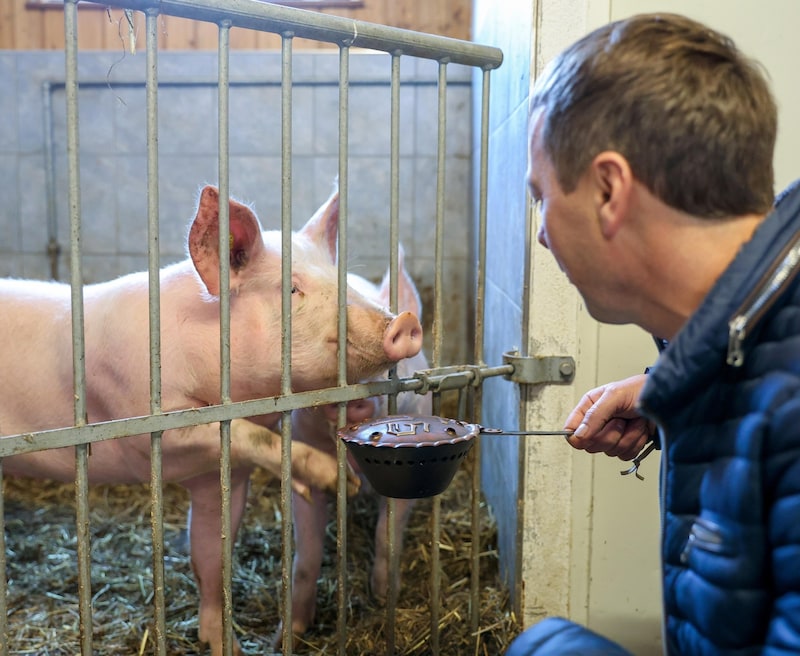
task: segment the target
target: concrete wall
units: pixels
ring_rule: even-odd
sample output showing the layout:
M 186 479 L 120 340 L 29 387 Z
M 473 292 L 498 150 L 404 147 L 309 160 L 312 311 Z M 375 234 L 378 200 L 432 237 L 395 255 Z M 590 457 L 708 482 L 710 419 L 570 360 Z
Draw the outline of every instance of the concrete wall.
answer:
M 84 51 L 79 55 L 81 179 L 85 280 L 93 283 L 146 267 L 146 217 L 145 56 Z M 66 208 L 64 53 L 0 51 L 0 258 L 0 276 L 49 278 L 45 133 L 52 129 L 55 158 L 55 237 L 63 250 L 58 262 L 58 278 L 68 280 L 68 216 Z M 201 185 L 217 182 L 217 54 L 165 52 L 159 54 L 159 146 L 161 241 L 163 263 L 184 257 L 186 232 Z M 388 265 L 390 114 L 390 59 L 387 55 L 354 51 L 350 64 L 349 259 L 355 272 L 379 280 Z M 280 226 L 280 56 L 275 52 L 231 52 L 230 194 L 253 205 L 266 229 Z M 401 63 L 401 235 L 410 268 L 427 306 L 431 305 L 433 281 L 438 67 L 435 62 L 404 59 Z M 445 294 L 447 340 L 441 353 L 445 364 L 465 359 L 473 283 L 471 267 L 467 266 L 470 227 L 471 71 L 454 65 L 448 67 Z M 296 52 L 293 62 L 293 220 L 301 225 L 328 195 L 338 170 L 338 52 Z M 50 112 L 44 103 L 43 83 L 52 83 Z

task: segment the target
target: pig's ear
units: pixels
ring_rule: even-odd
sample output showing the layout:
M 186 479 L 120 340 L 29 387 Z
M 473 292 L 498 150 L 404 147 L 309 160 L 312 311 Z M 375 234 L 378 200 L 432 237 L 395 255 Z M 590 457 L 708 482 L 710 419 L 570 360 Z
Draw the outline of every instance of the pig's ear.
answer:
M 216 296 L 220 294 L 219 251 L 219 194 L 217 189 L 211 186 L 206 186 L 201 193 L 196 216 L 190 230 L 188 240 L 189 252 L 195 267 L 209 293 Z M 242 204 L 230 199 L 229 205 L 230 235 L 229 257 L 230 267 L 230 288 L 236 289 L 245 273 L 248 265 L 263 247 L 260 224 L 251 210 Z
M 414 283 L 405 267 L 405 259 L 403 247 L 399 246 L 399 251 L 398 274 L 398 303 L 397 312 L 409 311 L 421 318 L 422 314 L 422 306 L 418 291 Z M 390 304 L 390 274 L 388 270 L 383 279 L 379 292 L 379 302 L 388 308 Z
M 338 244 L 339 200 L 338 187 L 325 202 L 307 222 L 300 232 L 313 242 L 318 244 L 330 254 L 331 261 L 335 262 L 337 258 Z

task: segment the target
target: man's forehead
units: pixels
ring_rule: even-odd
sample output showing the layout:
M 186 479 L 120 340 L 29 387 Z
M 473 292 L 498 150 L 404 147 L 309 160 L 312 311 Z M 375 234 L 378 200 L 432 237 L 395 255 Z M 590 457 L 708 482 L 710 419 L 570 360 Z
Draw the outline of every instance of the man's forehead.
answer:
M 529 138 L 538 137 L 542 129 L 544 121 L 544 109 L 540 107 L 532 110 L 529 116 L 528 123 L 528 134 Z
M 537 173 L 537 168 L 541 166 L 544 155 L 541 142 L 542 122 L 543 124 L 542 112 L 535 110 L 531 117 L 529 122 L 528 139 L 528 182 L 530 186 L 536 183 Z

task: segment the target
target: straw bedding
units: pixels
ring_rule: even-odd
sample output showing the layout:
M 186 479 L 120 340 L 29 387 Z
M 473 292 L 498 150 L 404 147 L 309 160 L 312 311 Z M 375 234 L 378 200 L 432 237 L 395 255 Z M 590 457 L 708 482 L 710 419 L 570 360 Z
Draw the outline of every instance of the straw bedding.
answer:
M 72 655 L 80 652 L 73 485 L 9 478 L 4 481 L 5 493 L 9 631 L 10 652 L 16 654 Z M 96 655 L 154 654 L 152 638 L 152 585 L 148 486 L 94 486 L 90 494 L 92 548 L 93 641 Z M 470 636 L 469 606 L 471 541 L 470 456 L 442 497 L 440 649 L 447 656 L 500 654 L 519 629 L 498 576 L 495 525 L 490 511 L 482 504 L 480 523 L 480 635 Z M 254 474 L 248 507 L 235 547 L 233 591 L 235 629 L 246 653 L 270 654 L 273 635 L 279 621 L 281 546 L 280 492 L 278 482 L 259 470 Z M 178 485 L 165 486 L 165 543 L 167 652 L 172 656 L 205 653 L 197 638 L 197 595 L 186 546 L 187 492 Z M 368 587 L 377 504 L 373 498 L 360 497 L 350 503 L 348 517 L 348 582 L 347 655 L 385 654 L 385 610 L 370 597 Z M 396 617 L 396 654 L 421 656 L 430 653 L 430 498 L 417 502 L 408 525 L 401 562 L 402 578 Z M 316 625 L 293 648 L 296 654 L 337 654 L 337 601 L 336 597 L 335 512 L 326 534 L 326 556 L 319 585 Z

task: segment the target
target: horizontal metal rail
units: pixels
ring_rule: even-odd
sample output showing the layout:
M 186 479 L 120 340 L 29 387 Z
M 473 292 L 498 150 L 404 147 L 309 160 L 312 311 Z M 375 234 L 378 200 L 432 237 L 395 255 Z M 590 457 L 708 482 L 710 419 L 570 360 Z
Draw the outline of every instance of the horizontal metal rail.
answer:
M 116 0 L 113 5 L 120 8 L 138 10 L 156 10 L 162 14 L 216 23 L 227 22 L 233 27 L 240 27 L 332 43 L 341 46 L 367 48 L 394 54 L 400 54 L 447 63 L 455 63 L 491 70 L 501 66 L 503 55 L 501 49 L 443 36 L 427 34 L 289 7 L 285 7 L 256 0 Z
M 165 412 L 161 414 L 127 418 L 0 437 L 0 458 L 36 451 L 168 430 L 184 428 L 195 425 L 290 411 L 298 408 L 345 402 L 366 397 L 410 391 L 420 392 L 452 390 L 477 385 L 485 378 L 511 375 L 514 365 L 502 365 L 497 367 L 455 366 L 416 372 L 416 377 L 371 382 L 260 399 Z

